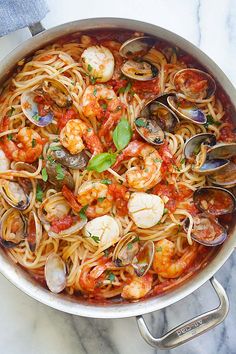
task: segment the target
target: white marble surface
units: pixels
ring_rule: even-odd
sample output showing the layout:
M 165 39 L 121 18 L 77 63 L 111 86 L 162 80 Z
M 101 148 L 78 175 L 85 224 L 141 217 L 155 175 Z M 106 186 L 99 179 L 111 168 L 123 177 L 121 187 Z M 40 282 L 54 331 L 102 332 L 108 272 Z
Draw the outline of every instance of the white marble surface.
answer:
M 101 354 L 148 354 L 160 352 L 147 345 L 139 335 L 134 318 L 118 320 L 110 320 L 88 319 L 64 314 L 43 305 L 28 297 L 17 289 L 0 275 L 0 354 Z M 179 34 L 195 44 L 212 57 L 236 85 L 236 0 L 121 0 L 117 1 L 101 0 L 80 1 L 76 0 L 47 0 L 51 11 L 43 21 L 44 26 L 48 28 L 61 23 L 82 18 L 108 16 L 132 18 L 158 24 Z M 236 278 L 233 274 L 236 270 L 236 255 L 234 254 L 217 274 L 217 279 L 221 281 L 229 296 L 231 308 L 226 321 L 210 332 L 170 352 L 176 354 L 236 354 L 236 337 L 235 333 L 236 317 Z M 218 303 L 213 291 L 207 283 L 192 295 L 165 310 L 145 316 L 153 333 L 157 335 L 198 313 L 211 308 Z M 0 39 L 0 59 L 18 44 L 30 36 L 28 29 L 23 29 Z

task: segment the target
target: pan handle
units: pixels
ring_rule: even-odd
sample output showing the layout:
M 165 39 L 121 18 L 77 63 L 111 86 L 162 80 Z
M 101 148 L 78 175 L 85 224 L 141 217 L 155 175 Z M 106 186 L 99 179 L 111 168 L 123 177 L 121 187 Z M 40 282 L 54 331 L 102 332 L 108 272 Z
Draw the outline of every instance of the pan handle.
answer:
M 32 35 L 33 36 L 34 36 L 44 31 L 45 29 L 41 22 L 39 21 L 40 22 L 36 22 L 36 23 L 29 26 L 28 27 Z
M 171 330 L 161 337 L 157 338 L 153 337 L 148 328 L 146 324 L 142 315 L 136 317 L 138 326 L 141 334 L 145 341 L 149 344 L 155 348 L 164 349 L 170 349 L 178 346 L 204 333 L 213 328 L 222 322 L 226 317 L 228 313 L 229 307 L 229 301 L 226 293 L 224 289 L 220 283 L 213 277 L 210 280 L 213 287 L 215 291 L 218 296 L 220 303 L 218 307 L 189 320 Z

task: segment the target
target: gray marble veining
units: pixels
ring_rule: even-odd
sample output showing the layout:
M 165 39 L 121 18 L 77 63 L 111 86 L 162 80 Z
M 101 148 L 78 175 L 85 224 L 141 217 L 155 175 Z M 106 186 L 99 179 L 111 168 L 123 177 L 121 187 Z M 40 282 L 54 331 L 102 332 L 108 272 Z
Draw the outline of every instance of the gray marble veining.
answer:
M 161 352 L 147 345 L 139 335 L 135 319 L 104 320 L 83 318 L 61 313 L 41 304 L 30 298 L 17 289 L 0 275 L 0 301 L 1 305 L 0 336 L 0 354 L 135 354 L 152 354 Z M 90 0 L 89 5 L 85 2 L 74 0 L 48 0 L 48 4 L 51 10 L 43 22 L 46 28 L 65 22 L 81 18 L 107 16 L 111 16 L 133 18 L 157 24 L 178 33 L 195 44 L 208 54 L 220 66 L 236 86 L 236 0 L 121 0 L 116 2 L 108 0 Z M 213 330 L 178 348 L 168 351 L 162 351 L 163 354 L 236 354 L 236 276 L 236 254 L 232 255 L 216 276 L 226 290 L 230 301 L 230 313 L 224 322 Z M 217 298 L 209 282 L 191 295 L 177 303 L 161 311 L 146 315 L 145 319 L 154 335 L 158 336 L 180 323 L 217 305 Z M 24 29 L 0 39 L 0 59 L 19 43 L 30 36 L 29 31 Z

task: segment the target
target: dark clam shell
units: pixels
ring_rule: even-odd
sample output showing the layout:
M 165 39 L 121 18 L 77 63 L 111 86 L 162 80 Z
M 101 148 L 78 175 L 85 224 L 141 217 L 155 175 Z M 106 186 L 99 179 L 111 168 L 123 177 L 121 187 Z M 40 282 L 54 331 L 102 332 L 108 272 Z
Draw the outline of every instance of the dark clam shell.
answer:
M 154 44 L 156 40 L 154 38 L 147 36 L 140 36 L 142 37 L 138 37 L 132 38 L 124 42 L 120 48 L 119 52 L 121 56 L 128 59 L 139 58 L 143 57 L 151 49 Z
M 225 228 L 221 225 L 218 223 L 217 219 L 210 215 L 208 215 L 203 213 L 201 214 L 197 214 L 197 215 L 193 217 L 193 228 L 191 232 L 191 238 L 197 242 L 206 246 L 215 246 L 219 245 L 223 243 L 227 237 L 227 232 Z M 189 219 L 187 218 L 184 223 L 184 228 L 187 233 L 189 226 Z
M 25 239 L 26 233 L 26 224 L 27 226 L 26 220 L 22 213 L 18 210 L 13 208 L 9 208 L 3 215 L 1 219 L 0 228 L 0 242 L 3 247 L 8 248 L 12 248 L 16 247 Z M 14 226 L 14 231 L 12 231 L 12 226 Z M 16 221 L 17 223 L 17 230 L 16 228 Z
M 194 136 L 187 140 L 184 147 L 184 153 L 185 157 L 189 159 L 190 158 L 196 155 L 200 150 L 201 143 L 202 144 L 209 146 L 212 146 L 216 144 L 216 137 L 214 134 L 208 133 L 202 133 Z
M 52 151 L 51 154 L 52 158 L 60 163 L 64 166 L 73 169 L 82 169 L 86 167 L 88 163 L 89 159 L 89 158 L 85 151 L 83 151 L 78 154 L 70 154 L 68 150 L 60 146 L 61 147 L 57 150 Z
M 235 196 L 231 192 L 226 189 L 218 187 L 210 186 L 206 186 L 208 187 L 203 187 L 199 188 L 194 192 L 193 197 L 194 203 L 197 208 L 203 212 L 213 215 L 217 216 L 234 212 L 236 205 L 236 200 Z
M 56 163 L 52 163 L 48 161 L 46 164 L 46 168 L 49 182 L 57 188 L 60 189 L 65 185 L 70 189 L 73 190 L 75 185 L 74 182 L 73 178 L 69 171 L 65 168 L 59 164 Z M 59 165 L 62 173 L 64 177 L 62 179 L 58 179 L 57 176 L 58 176 L 57 167 Z
M 229 162 L 226 166 L 216 173 L 212 174 L 209 176 L 208 177 L 208 181 L 212 184 L 220 186 L 227 188 L 231 188 L 235 186 L 236 186 L 236 164 L 232 163 L 234 162 Z

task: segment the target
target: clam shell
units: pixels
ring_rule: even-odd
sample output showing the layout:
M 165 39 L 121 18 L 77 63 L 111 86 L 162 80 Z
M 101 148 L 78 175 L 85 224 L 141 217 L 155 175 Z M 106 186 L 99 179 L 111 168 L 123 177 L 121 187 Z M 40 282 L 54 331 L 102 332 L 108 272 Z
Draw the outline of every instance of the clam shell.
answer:
M 208 176 L 208 181 L 213 184 L 227 188 L 231 188 L 235 186 L 236 186 L 236 164 L 232 163 L 234 162 L 229 162 L 226 166 L 215 173 Z
M 4 248 L 12 248 L 16 247 L 25 239 L 26 233 L 26 222 L 25 218 L 22 213 L 18 210 L 13 208 L 9 208 L 3 215 L 1 219 L 0 228 L 0 242 Z M 16 224 L 18 228 L 16 230 Z
M 143 276 L 147 273 L 151 266 L 153 261 L 155 249 L 153 241 L 148 240 L 150 241 L 145 242 L 139 251 L 133 259 L 131 264 L 133 267 L 135 272 L 139 277 Z
M 24 210 L 27 209 L 30 203 L 30 199 L 29 198 L 26 194 L 23 189 L 19 184 L 19 183 L 11 181 L 1 179 L 0 182 L 0 193 L 1 195 L 8 204 L 15 208 L 20 210 Z
M 59 293 L 65 289 L 66 285 L 66 269 L 65 264 L 61 258 L 60 256 L 55 253 L 51 253 L 47 258 L 45 265 L 45 279 L 48 287 L 51 292 L 55 293 Z
M 42 238 L 42 226 L 40 220 L 39 220 L 35 211 L 31 211 L 29 214 L 27 226 L 27 240 L 31 251 L 36 251 L 39 245 Z
M 59 149 L 51 152 L 51 154 L 52 158 L 60 163 L 64 166 L 73 169 L 82 169 L 86 167 L 88 163 L 89 159 L 89 158 L 85 151 L 84 150 L 78 154 L 70 154 L 69 151 L 62 147 Z
M 146 81 L 153 80 L 158 74 L 158 70 L 156 66 L 155 66 L 151 63 L 145 60 L 140 61 L 128 60 L 122 65 L 121 70 L 124 75 L 134 80 L 141 81 Z
M 116 246 L 113 253 L 113 257 L 112 259 L 115 264 L 117 267 L 121 267 L 129 265 L 132 261 L 135 255 L 138 253 L 139 249 L 139 245 L 137 236 L 135 233 L 131 232 L 122 237 L 116 245 Z
M 38 108 L 38 104 L 35 101 L 35 97 L 39 95 L 34 92 L 35 91 L 26 91 L 22 93 L 21 98 L 21 106 L 22 110 L 25 115 L 30 121 L 32 123 L 40 127 L 44 127 L 48 125 L 52 122 L 53 118 L 53 116 L 52 112 L 50 112 L 43 116 L 40 116 Z
M 151 49 L 154 44 L 156 40 L 154 38 L 147 36 L 140 36 L 142 37 L 138 37 L 132 38 L 124 42 L 120 48 L 119 52 L 121 56 L 130 59 L 143 57 Z
M 231 192 L 226 189 L 218 187 L 210 186 L 201 187 L 196 190 L 193 195 L 194 205 L 200 210 L 205 213 L 217 216 L 234 212 L 236 205 L 236 200 L 235 196 Z

